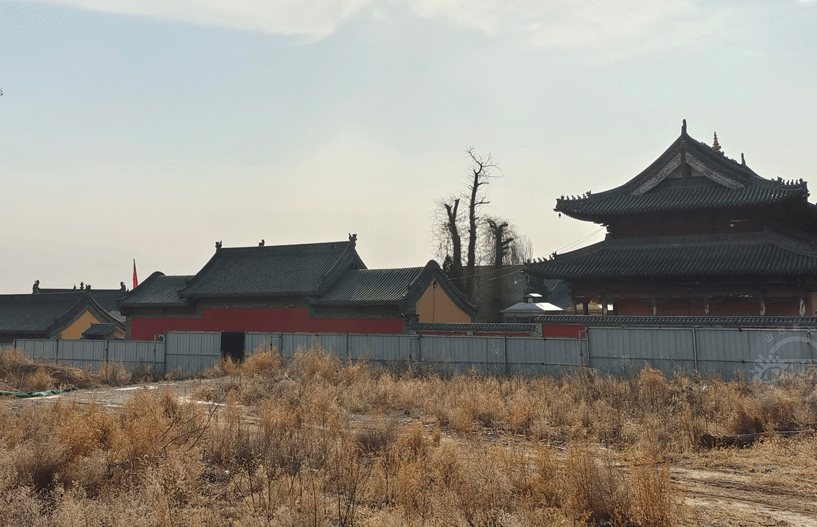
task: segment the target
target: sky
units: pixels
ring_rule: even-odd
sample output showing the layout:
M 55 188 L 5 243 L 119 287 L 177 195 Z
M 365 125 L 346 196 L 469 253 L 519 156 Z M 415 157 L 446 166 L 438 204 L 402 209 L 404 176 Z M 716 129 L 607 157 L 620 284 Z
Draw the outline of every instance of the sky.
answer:
M 153 273 L 194 274 L 210 259 L 217 239 L 226 247 L 343 241 L 356 232 L 358 252 L 369 268 L 421 266 L 437 256 L 432 234 L 436 201 L 465 189 L 470 166 L 467 148 L 497 164 L 484 213 L 505 218 L 531 242 L 535 258 L 563 252 L 603 239 L 601 226 L 556 215 L 553 209 L 558 196 L 604 191 L 624 183 L 649 165 L 679 136 L 683 118 L 692 137 L 710 144 L 715 131 L 727 157 L 741 159 L 764 178 L 804 179 L 817 189 L 817 1 L 795 0 L 282 0 L 278 1 L 55 0 L 39 3 L 0 3 L 0 220 L 0 293 L 28 293 L 36 279 L 44 289 L 87 283 L 98 289 L 130 285 L 134 259 L 141 280 Z

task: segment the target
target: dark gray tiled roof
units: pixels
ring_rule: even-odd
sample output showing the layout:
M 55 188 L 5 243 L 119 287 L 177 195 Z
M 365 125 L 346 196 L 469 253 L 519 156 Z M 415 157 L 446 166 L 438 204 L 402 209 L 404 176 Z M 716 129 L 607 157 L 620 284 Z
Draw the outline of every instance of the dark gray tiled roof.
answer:
M 651 239 L 607 240 L 580 250 L 558 256 L 551 260 L 530 263 L 526 266 L 527 272 L 536 276 L 565 279 L 663 277 L 744 275 L 749 276 L 817 276 L 817 251 L 810 246 L 796 244 L 772 234 L 752 233 L 750 235 L 727 235 L 713 236 L 707 240 L 692 240 L 684 237 Z
M 313 303 L 317 304 L 392 304 L 401 302 L 409 292 L 409 287 L 420 275 L 425 267 L 415 267 L 411 268 L 348 270 L 335 287 Z
M 136 307 L 177 307 L 187 305 L 186 301 L 178 297 L 178 290 L 185 286 L 192 276 L 168 276 L 156 271 L 118 302 L 121 308 Z
M 82 291 L 88 292 L 97 303 L 110 314 L 119 320 L 124 322 L 124 318 L 121 315 L 117 303 L 118 300 L 126 295 L 128 291 L 121 289 L 85 289 L 81 290 L 77 289 L 53 288 L 40 288 L 40 294 L 49 293 L 74 293 Z
M 86 290 L 66 293 L 51 293 L 8 295 L 0 295 L 0 333 L 45 336 L 69 324 L 88 308 L 103 318 L 108 317 L 104 322 L 114 322 L 113 318 L 93 300 Z
M 435 281 L 455 304 L 472 318 L 476 313 L 476 306 L 469 303 L 464 295 L 443 273 L 436 261 L 430 260 L 424 267 L 366 270 L 350 270 L 345 273 L 335 287 L 319 298 L 312 301 L 313 305 L 395 305 L 404 313 L 413 313 L 417 302 L 429 287 Z
M 746 166 L 716 152 L 709 146 L 693 139 L 684 132 L 656 161 L 634 178 L 619 187 L 599 193 L 576 198 L 566 197 L 557 200 L 556 210 L 576 218 L 599 222 L 615 216 L 662 211 L 682 211 L 739 208 L 767 206 L 795 199 L 804 201 L 808 195 L 807 185 L 803 181 L 787 183 L 778 180 L 768 180 L 759 176 Z M 698 178 L 697 182 L 664 179 L 661 183 L 643 193 L 634 192 L 654 178 L 660 178 L 664 167 L 677 159 L 681 152 L 689 153 L 709 170 L 734 188 L 715 183 L 706 178 Z
M 356 252 L 354 241 L 296 245 L 237 248 L 221 248 L 179 293 L 181 298 L 214 297 L 287 296 L 317 296 L 329 290 L 348 269 L 366 269 Z
M 116 324 L 110 323 L 105 323 L 103 324 L 93 324 L 86 330 L 82 334 L 82 338 L 107 337 L 114 333 L 117 327 Z
M 721 316 L 699 317 L 654 317 L 632 316 L 617 316 L 545 315 L 536 320 L 542 324 L 596 326 L 611 326 L 615 327 L 626 326 L 669 327 L 707 326 L 730 327 L 734 328 L 741 327 L 773 328 L 780 327 L 794 328 L 803 327 L 817 327 L 817 317 L 751 316 Z
M 411 329 L 418 332 L 443 333 L 508 333 L 533 334 L 538 331 L 538 324 L 532 323 L 472 323 L 466 324 L 444 323 L 418 323 L 411 326 Z

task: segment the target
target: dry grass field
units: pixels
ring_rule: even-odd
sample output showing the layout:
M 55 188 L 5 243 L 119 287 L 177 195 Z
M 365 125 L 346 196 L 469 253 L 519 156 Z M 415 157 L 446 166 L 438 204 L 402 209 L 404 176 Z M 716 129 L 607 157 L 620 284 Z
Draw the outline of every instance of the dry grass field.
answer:
M 0 400 L 0 525 L 96 526 L 488 526 L 798 526 L 817 525 L 817 377 L 814 372 L 765 384 L 678 375 L 670 379 L 648 367 L 632 378 L 618 379 L 586 372 L 563 378 L 496 378 L 468 374 L 444 378 L 425 372 L 391 372 L 361 364 L 348 364 L 314 349 L 283 362 L 275 353 L 255 353 L 241 364 L 223 363 L 199 379 L 121 391 L 113 387 L 152 380 L 147 372 L 135 374 L 113 364 L 98 374 L 52 365 L 36 365 L 15 350 L 0 351 L 0 389 L 29 391 L 73 385 L 82 389 L 59 397 Z

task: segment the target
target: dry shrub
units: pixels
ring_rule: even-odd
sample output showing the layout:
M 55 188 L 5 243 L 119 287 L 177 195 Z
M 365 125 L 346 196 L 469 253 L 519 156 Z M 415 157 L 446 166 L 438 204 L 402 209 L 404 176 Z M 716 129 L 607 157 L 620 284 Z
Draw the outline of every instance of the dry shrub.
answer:
M 241 366 L 241 373 L 249 375 L 263 374 L 269 376 L 274 376 L 278 374 L 282 364 L 280 355 L 276 351 L 257 348 L 254 353 L 246 357 Z
M 632 492 L 627 514 L 630 520 L 640 527 L 667 527 L 680 524 L 686 515 L 683 498 L 678 489 L 672 483 L 670 475 L 670 462 L 659 462 L 650 451 L 641 451 L 636 453 L 631 465 L 631 475 L 628 482 Z
M 296 352 L 286 370 L 290 377 L 301 382 L 308 382 L 320 379 L 335 383 L 340 370 L 342 366 L 339 359 L 330 355 L 320 348 L 316 347 L 306 351 L 300 350 Z
M 43 365 L 39 365 L 31 375 L 27 376 L 24 382 L 24 386 L 23 391 L 41 391 L 55 387 L 55 380 Z
M 0 389 L 4 390 L 15 391 L 24 389 L 25 381 L 26 376 L 31 372 L 33 365 L 33 361 L 20 350 L 12 347 L 0 348 Z
M 594 458 L 591 447 L 585 443 L 577 443 L 568 449 L 564 464 L 559 473 L 560 483 L 558 489 L 559 506 L 569 517 L 577 521 L 586 521 L 591 519 L 595 521 L 608 520 L 614 517 L 617 503 L 611 503 L 606 497 L 609 479 L 605 480 L 603 476 L 610 477 L 611 473 L 607 471 L 603 473 L 599 471 Z
M 638 379 L 639 397 L 640 404 L 646 406 L 649 411 L 654 411 L 666 408 L 666 403 L 669 397 L 669 386 L 665 376 L 662 372 L 647 365 L 640 371 Z
M 397 438 L 398 428 L 398 423 L 396 419 L 390 418 L 382 418 L 374 420 L 371 425 L 357 432 L 355 436 L 355 442 L 360 451 L 365 454 L 383 454 L 389 450 Z
M 160 454 L 166 454 L 168 447 L 178 447 L 197 441 L 206 423 L 206 418 L 194 404 L 180 404 L 172 391 L 163 389 L 155 390 L 139 389 L 125 407 L 123 412 L 121 440 L 118 445 L 118 453 L 131 462 L 152 458 Z
M 83 408 L 73 405 L 65 406 L 62 411 L 62 419 L 54 431 L 57 438 L 64 446 L 71 459 L 81 456 L 85 456 L 93 450 L 99 448 L 107 448 L 119 442 L 120 425 L 119 420 L 98 404 L 92 404 Z
M 106 385 L 119 386 L 132 383 L 133 374 L 119 361 L 106 361 L 100 366 L 99 373 L 100 378 Z

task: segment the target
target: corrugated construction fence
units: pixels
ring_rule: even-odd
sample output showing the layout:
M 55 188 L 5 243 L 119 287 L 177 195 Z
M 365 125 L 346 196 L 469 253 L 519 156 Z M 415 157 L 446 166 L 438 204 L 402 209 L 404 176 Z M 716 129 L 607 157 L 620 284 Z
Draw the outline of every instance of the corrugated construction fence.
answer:
M 650 328 L 589 327 L 577 338 L 507 337 L 404 335 L 264 333 L 168 332 L 163 341 L 17 340 L 15 345 L 36 360 L 97 369 L 106 361 L 116 361 L 131 369 L 148 368 L 160 374 L 174 372 L 193 373 L 211 368 L 224 356 L 240 357 L 258 350 L 273 350 L 288 358 L 299 351 L 318 347 L 335 356 L 353 361 L 365 360 L 374 365 L 398 368 L 420 365 L 443 374 L 472 371 L 495 375 L 560 375 L 585 367 L 616 375 L 626 375 L 648 364 L 669 375 L 678 370 L 697 371 L 704 375 L 715 374 L 729 380 L 737 375 L 768 380 L 783 372 L 804 371 L 813 365 L 817 330 L 807 328 L 787 329 L 705 328 Z

